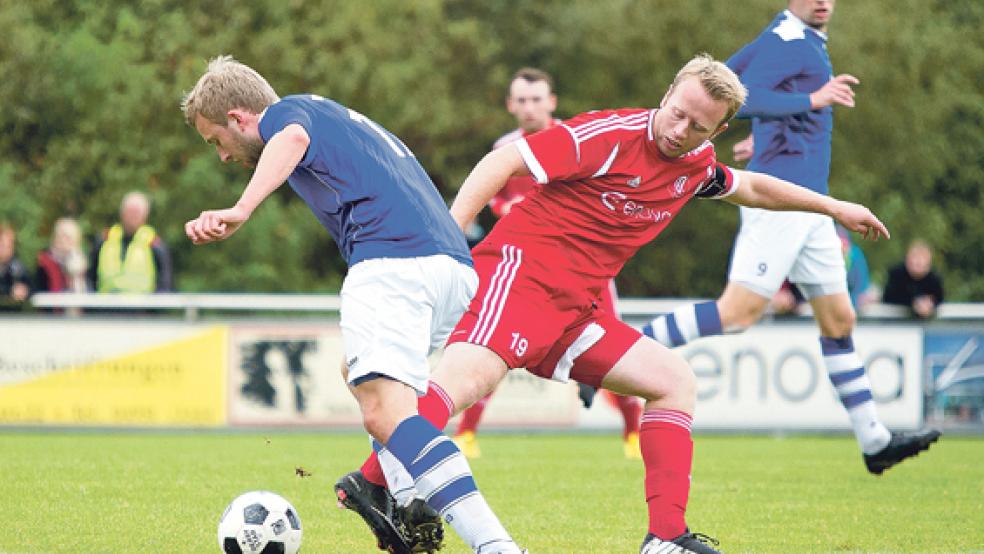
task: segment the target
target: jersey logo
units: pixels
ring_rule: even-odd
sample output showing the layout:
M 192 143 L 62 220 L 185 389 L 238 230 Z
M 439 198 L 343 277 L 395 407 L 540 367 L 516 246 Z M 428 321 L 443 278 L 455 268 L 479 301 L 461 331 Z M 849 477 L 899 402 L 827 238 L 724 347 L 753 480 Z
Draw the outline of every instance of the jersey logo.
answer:
M 668 211 L 649 207 L 628 198 L 625 194 L 614 191 L 607 191 L 600 195 L 601 203 L 609 210 L 633 219 L 647 221 L 654 223 L 659 223 L 672 217 L 672 213 Z
M 686 175 L 677 178 L 674 183 L 671 194 L 673 198 L 679 198 L 683 196 L 686 190 L 686 185 L 688 178 Z
M 641 180 L 641 176 L 637 176 L 628 180 L 626 184 L 630 187 L 634 188 L 638 188 L 640 186 Z

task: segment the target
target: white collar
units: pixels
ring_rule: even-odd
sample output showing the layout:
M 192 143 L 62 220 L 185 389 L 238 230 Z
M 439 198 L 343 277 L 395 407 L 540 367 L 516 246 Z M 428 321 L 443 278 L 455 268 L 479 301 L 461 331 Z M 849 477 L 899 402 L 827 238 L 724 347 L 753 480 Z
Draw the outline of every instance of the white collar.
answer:
M 811 31 L 817 35 L 826 42 L 828 39 L 827 34 L 808 25 L 790 11 L 787 9 L 782 12 L 786 17 L 786 22 L 797 25 L 799 29 Z

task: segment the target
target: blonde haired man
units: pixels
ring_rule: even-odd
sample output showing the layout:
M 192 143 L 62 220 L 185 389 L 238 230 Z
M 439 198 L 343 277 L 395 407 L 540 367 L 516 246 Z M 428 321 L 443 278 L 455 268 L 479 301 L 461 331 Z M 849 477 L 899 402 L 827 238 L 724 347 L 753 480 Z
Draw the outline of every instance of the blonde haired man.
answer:
M 728 127 L 728 121 L 744 102 L 745 90 L 731 69 L 703 54 L 683 66 L 657 109 L 625 109 L 590 112 L 486 154 L 465 180 L 450 210 L 456 222 L 463 227 L 512 176 L 531 174 L 543 188 L 517 205 L 472 252 L 480 281 L 477 294 L 453 333 L 432 378 L 448 395 L 456 410 L 472 404 L 495 386 L 510 368 L 523 368 L 540 377 L 561 381 L 570 379 L 623 394 L 639 396 L 646 401 L 640 434 L 649 522 L 641 552 L 717 553 L 700 535 L 689 532 L 684 516 L 689 494 L 692 453 L 690 430 L 696 399 L 694 372 L 680 356 L 601 309 L 598 299 L 625 262 L 643 245 L 657 236 L 691 198 L 725 198 L 738 204 L 777 210 L 803 210 L 831 214 L 847 228 L 875 238 L 888 234 L 881 222 L 864 207 L 823 196 L 766 175 L 735 170 L 718 163 L 710 140 Z M 434 421 L 438 428 L 446 424 L 450 411 Z
M 326 98 L 310 94 L 279 97 L 260 74 L 228 56 L 216 57 L 182 104 L 185 118 L 216 151 L 223 162 L 235 161 L 255 170 L 238 202 L 232 208 L 205 211 L 185 225 L 186 234 L 196 245 L 227 239 L 245 223 L 261 202 L 287 181 L 332 236 L 349 267 L 341 292 L 340 322 L 345 353 L 343 372 L 362 412 L 364 425 L 380 454 L 410 473 L 418 492 L 445 518 L 471 547 L 484 553 L 514 554 L 520 552 L 478 490 L 466 460 L 450 440 L 417 412 L 417 397 L 443 397 L 428 384 L 430 352 L 442 344 L 473 295 L 477 281 L 465 239 L 435 187 L 410 150 L 394 135 L 367 117 Z M 363 517 L 377 535 L 380 547 L 395 553 L 407 553 L 421 541 L 440 545 L 440 522 L 436 514 L 422 519 L 427 536 L 404 537 L 402 520 L 394 515 L 387 497 L 354 471 L 335 486 L 340 502 Z M 414 499 L 408 494 L 402 507 L 408 514 Z
M 496 140 L 492 149 L 498 149 L 530 135 L 561 123 L 553 114 L 557 107 L 557 98 L 553 91 L 554 82 L 550 74 L 540 69 L 525 67 L 515 72 L 509 85 L 506 100 L 506 109 L 515 117 L 518 127 Z M 604 391 L 603 396 L 623 417 L 623 452 L 628 459 L 641 459 L 638 434 L 642 405 L 639 399 Z M 453 439 L 467 458 L 481 457 L 477 435 L 482 416 L 495 391 L 492 391 L 463 412 Z M 534 193 L 540 186 L 531 175 L 511 177 L 489 202 L 489 208 L 496 219 L 507 216 L 512 207 Z M 617 290 L 613 281 L 608 292 L 600 298 L 605 309 L 611 313 L 617 313 Z M 586 408 L 591 408 L 596 391 L 593 387 L 579 383 L 579 397 Z

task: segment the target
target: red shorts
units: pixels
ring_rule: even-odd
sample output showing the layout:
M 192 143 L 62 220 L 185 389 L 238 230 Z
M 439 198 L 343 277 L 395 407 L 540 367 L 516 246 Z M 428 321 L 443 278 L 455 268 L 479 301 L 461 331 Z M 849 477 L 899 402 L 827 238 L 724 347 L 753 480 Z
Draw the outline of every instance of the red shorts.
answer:
M 500 356 L 510 368 L 524 368 L 538 376 L 563 382 L 571 379 L 596 387 L 600 386 L 602 379 L 641 336 L 639 332 L 621 321 L 603 307 L 602 293 L 608 293 L 607 282 L 594 290 L 550 267 L 550 257 L 541 249 L 528 249 L 512 244 L 483 244 L 473 250 L 475 269 L 480 279 L 478 291 L 447 342 L 467 342 L 487 347 Z M 549 250 L 550 255 L 557 256 L 556 250 Z

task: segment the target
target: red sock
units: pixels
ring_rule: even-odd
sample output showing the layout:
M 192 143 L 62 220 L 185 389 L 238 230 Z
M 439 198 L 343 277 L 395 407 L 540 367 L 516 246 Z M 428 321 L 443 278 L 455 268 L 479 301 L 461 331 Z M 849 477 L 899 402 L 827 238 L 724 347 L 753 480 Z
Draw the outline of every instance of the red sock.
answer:
M 436 383 L 430 382 L 426 395 L 418 399 L 418 413 L 440 430 L 446 426 L 449 419 L 454 410 L 454 405 L 447 393 Z M 360 469 L 362 473 L 369 482 L 382 486 L 386 485 L 384 474 L 379 463 L 377 454 L 374 450 L 364 463 Z
M 465 432 L 476 432 L 483 413 L 489 401 L 494 394 L 494 390 L 488 394 L 463 412 L 456 434 L 461 434 Z
M 689 494 L 693 447 L 691 436 L 691 416 L 682 411 L 654 409 L 643 413 L 640 434 L 640 445 L 645 468 L 645 489 L 649 515 L 649 532 L 664 540 L 675 538 L 686 531 L 685 512 Z

